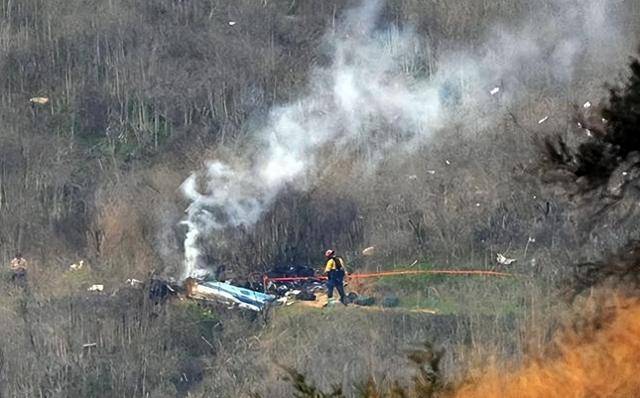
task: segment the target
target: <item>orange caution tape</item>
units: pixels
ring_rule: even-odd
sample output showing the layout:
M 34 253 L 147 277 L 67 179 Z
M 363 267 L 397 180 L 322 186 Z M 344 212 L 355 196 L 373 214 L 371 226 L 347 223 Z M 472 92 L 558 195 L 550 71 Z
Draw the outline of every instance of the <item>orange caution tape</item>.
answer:
M 370 273 L 354 274 L 348 275 L 347 279 L 353 279 L 372 278 L 390 276 L 392 276 L 426 274 L 439 275 L 459 275 L 463 276 L 474 275 L 495 276 L 504 277 L 513 276 L 513 274 L 509 273 L 495 271 L 473 270 L 415 270 L 413 271 L 393 271 Z M 270 278 L 265 276 L 263 281 L 282 282 L 312 280 L 324 280 L 328 278 L 326 276 L 298 277 L 286 277 Z

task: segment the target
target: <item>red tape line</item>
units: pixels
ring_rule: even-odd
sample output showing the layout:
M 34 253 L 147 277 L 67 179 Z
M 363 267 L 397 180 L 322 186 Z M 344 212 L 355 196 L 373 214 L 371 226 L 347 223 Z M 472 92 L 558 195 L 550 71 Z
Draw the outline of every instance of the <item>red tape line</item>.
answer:
M 358 279 L 391 276 L 425 274 L 442 275 L 461 275 L 465 276 L 470 275 L 498 276 L 503 277 L 513 276 L 513 274 L 495 271 L 471 270 L 417 270 L 415 271 L 393 271 L 372 273 L 356 274 L 348 275 L 347 279 Z M 286 277 L 270 278 L 266 276 L 264 278 L 265 281 L 281 282 L 309 280 L 326 280 L 327 276 L 299 277 Z

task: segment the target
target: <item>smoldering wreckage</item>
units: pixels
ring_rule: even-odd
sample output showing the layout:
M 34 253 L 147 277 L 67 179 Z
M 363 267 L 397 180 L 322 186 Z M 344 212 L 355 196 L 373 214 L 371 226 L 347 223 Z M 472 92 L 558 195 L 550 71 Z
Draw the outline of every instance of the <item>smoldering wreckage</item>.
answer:
M 192 300 L 205 305 L 224 305 L 231 309 L 234 308 L 262 312 L 276 306 L 288 306 L 296 304 L 319 308 L 336 305 L 336 301 L 327 296 L 327 276 L 318 273 L 310 266 L 276 266 L 266 273 L 251 275 L 241 287 L 232 280 L 226 281 L 209 280 L 205 277 L 189 277 L 182 282 L 153 276 L 147 283 L 133 279 L 126 281 L 132 286 L 148 289 L 149 300 L 159 303 L 172 298 Z M 461 270 L 418 270 L 406 269 L 383 272 L 361 273 L 348 274 L 344 285 L 349 287 L 344 304 L 352 304 L 363 307 L 376 306 L 386 308 L 398 306 L 399 302 L 398 297 L 385 297 L 381 298 L 359 293 L 351 288 L 351 283 L 363 287 L 359 280 L 392 276 L 407 276 L 423 274 L 455 276 L 478 276 L 509 277 L 514 275 L 507 272 L 465 269 Z M 100 293 L 103 289 L 89 289 Z

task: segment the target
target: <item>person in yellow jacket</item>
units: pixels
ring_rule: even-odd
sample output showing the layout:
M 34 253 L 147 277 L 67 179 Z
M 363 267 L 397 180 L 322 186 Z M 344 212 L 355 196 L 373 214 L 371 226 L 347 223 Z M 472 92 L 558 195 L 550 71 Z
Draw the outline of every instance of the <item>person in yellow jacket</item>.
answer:
M 329 249 L 324 253 L 327 260 L 324 272 L 327 277 L 327 294 L 329 301 L 332 301 L 334 287 L 338 292 L 340 297 L 340 301 L 343 305 L 347 306 L 346 296 L 344 290 L 344 285 L 345 267 L 343 259 L 337 256 L 336 255 L 334 250 Z

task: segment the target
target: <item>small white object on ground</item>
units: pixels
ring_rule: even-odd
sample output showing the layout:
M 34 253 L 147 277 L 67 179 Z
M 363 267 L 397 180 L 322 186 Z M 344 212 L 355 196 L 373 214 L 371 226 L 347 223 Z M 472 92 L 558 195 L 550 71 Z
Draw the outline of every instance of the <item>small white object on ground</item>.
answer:
M 593 104 L 589 101 L 588 101 L 584 103 L 583 106 L 586 110 L 586 108 L 590 108 L 592 105 Z
M 445 160 L 445 162 L 448 166 L 449 165 L 451 164 L 449 160 Z
M 81 270 L 84 266 L 84 262 L 85 261 L 81 260 L 77 263 L 74 263 L 69 266 L 69 269 L 73 271 Z
M 407 177 L 409 178 L 407 179 L 411 180 L 415 180 L 417 179 L 417 175 L 411 175 Z
M 41 105 L 45 105 L 49 102 L 49 98 L 45 97 L 34 97 L 29 100 L 30 103 L 35 104 Z
M 83 344 L 83 348 L 88 348 L 97 346 L 97 343 L 85 343 L 87 344 Z
M 546 116 L 545 117 L 539 120 L 538 123 L 539 124 L 541 124 L 547 121 L 549 118 L 550 117 Z
M 86 290 L 90 291 L 94 291 L 101 292 L 104 290 L 104 285 L 100 284 L 95 284 L 93 285 Z
M 375 251 L 375 247 L 373 246 L 372 246 L 365 248 L 362 252 L 362 254 L 365 256 L 369 256 L 373 255 Z
M 490 94 L 493 95 L 497 94 L 500 90 L 500 88 L 498 87 L 496 87 L 491 90 L 490 89 Z
M 496 260 L 499 264 L 506 265 L 510 265 L 518 260 L 514 259 L 508 258 L 507 257 L 500 253 L 497 253 Z
M 237 25 L 236 24 L 236 22 L 234 21 L 230 21 L 227 23 L 231 26 Z
M 433 175 L 437 172 L 434 170 L 427 170 L 427 174 L 428 173 L 432 175 Z

